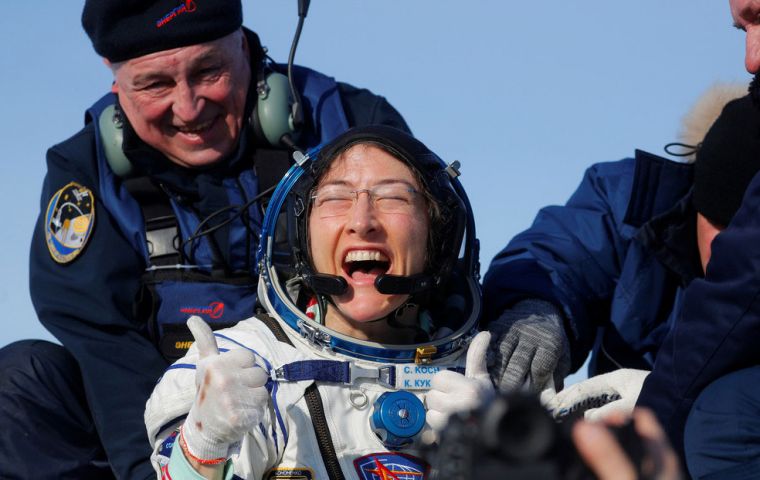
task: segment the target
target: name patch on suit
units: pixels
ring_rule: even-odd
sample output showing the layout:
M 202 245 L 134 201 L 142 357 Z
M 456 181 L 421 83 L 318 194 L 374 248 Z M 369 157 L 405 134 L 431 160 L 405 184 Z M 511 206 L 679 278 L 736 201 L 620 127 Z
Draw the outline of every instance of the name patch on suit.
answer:
M 397 388 L 409 390 L 429 390 L 431 387 L 431 381 L 434 375 L 440 371 L 445 370 L 451 370 L 463 373 L 462 369 L 456 367 L 433 365 L 404 365 L 402 366 L 396 366 L 396 380 L 395 384 Z

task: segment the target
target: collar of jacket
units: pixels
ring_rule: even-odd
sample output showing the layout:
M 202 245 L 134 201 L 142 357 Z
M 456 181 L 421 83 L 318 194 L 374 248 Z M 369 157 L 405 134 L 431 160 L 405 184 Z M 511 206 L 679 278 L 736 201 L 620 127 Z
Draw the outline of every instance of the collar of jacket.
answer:
M 688 193 L 693 184 L 693 165 L 674 161 L 640 150 L 635 150 L 635 166 L 629 200 L 623 222 L 638 229 L 649 221 L 671 209 L 674 205 Z
M 682 287 L 687 286 L 693 279 L 703 277 L 699 253 L 696 238 L 696 209 L 693 204 L 692 197 L 692 189 L 669 210 L 657 216 L 642 226 L 634 238 L 653 254 L 663 265 L 680 279 Z

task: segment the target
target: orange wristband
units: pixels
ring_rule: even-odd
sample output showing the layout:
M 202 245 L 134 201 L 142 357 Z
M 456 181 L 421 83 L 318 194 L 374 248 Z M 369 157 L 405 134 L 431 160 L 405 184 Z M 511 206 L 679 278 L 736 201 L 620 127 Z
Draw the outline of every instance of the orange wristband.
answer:
M 224 463 L 227 459 L 226 457 L 222 457 L 214 459 L 202 459 L 195 456 L 190 452 L 187 446 L 186 442 L 184 438 L 184 425 L 180 429 L 179 441 L 180 447 L 185 455 L 189 458 L 198 463 L 202 465 L 216 465 Z

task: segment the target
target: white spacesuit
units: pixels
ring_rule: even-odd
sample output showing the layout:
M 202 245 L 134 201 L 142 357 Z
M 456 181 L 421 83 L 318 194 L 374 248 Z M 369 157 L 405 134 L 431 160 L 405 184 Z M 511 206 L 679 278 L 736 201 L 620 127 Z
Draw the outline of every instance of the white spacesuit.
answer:
M 228 460 L 224 475 L 252 479 L 300 478 L 305 479 L 423 479 L 431 468 L 419 455 L 420 437 L 443 427 L 448 413 L 476 406 L 494 390 L 484 366 L 489 334 L 479 333 L 468 354 L 467 346 L 475 335 L 480 308 L 480 295 L 477 279 L 477 249 L 472 216 L 455 167 L 449 167 L 423 145 L 407 135 L 386 127 L 366 127 L 349 131 L 324 148 L 299 159 L 274 192 L 263 226 L 260 253 L 259 300 L 268 312 L 213 333 L 220 357 L 242 349 L 254 353 L 251 357 L 266 375 L 254 386 L 265 393 L 264 404 L 251 427 L 219 455 Z M 341 290 L 339 277 L 315 273 L 308 258 L 303 258 L 306 217 L 302 201 L 310 196 L 316 179 L 312 175 L 320 161 L 330 161 L 337 153 L 361 142 L 380 144 L 418 172 L 443 213 L 443 239 L 424 274 L 407 277 L 387 275 L 389 284 L 377 288 L 408 294 L 410 301 L 398 310 L 408 309 L 413 300 L 421 302 L 412 310 L 430 334 L 420 342 L 407 345 L 390 345 L 357 339 L 327 328 L 321 320 L 320 302 L 311 301 L 309 310 L 304 307 L 303 292 L 329 302 L 329 295 Z M 196 369 L 201 370 L 203 353 L 197 325 L 192 328 L 197 341 L 184 357 L 167 369 L 146 405 L 145 421 L 154 450 L 152 461 L 161 478 L 194 477 L 170 472 L 168 465 L 179 462 L 175 441 L 185 416 L 205 400 Z

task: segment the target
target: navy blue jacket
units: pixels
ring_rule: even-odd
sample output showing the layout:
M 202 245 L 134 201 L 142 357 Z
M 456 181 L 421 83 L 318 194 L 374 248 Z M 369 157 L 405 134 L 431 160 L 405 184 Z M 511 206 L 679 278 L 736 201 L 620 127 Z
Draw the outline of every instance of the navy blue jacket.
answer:
M 695 280 L 685 291 L 684 306 L 658 357 L 653 370 L 645 382 L 637 404 L 653 408 L 676 448 L 683 450 L 683 432 L 686 419 L 693 403 L 702 390 L 713 381 L 730 372 L 760 364 L 760 348 L 756 345 L 760 335 L 760 175 L 755 175 L 746 192 L 741 206 L 727 228 L 714 239 L 711 247 L 712 253 L 704 279 Z
M 121 478 L 151 478 L 155 475 L 149 463 L 150 449 L 143 420 L 144 405 L 156 382 L 168 365 L 150 339 L 146 319 L 134 311 L 141 278 L 146 265 L 144 255 L 135 249 L 102 201 L 96 152 L 95 131 L 92 121 L 71 138 L 51 148 L 47 155 L 48 170 L 43 184 L 40 215 L 32 241 L 30 267 L 30 282 L 32 298 L 40 320 L 76 358 L 82 373 L 88 402 L 98 431 L 114 471 Z M 76 182 L 92 190 L 95 200 L 95 224 L 92 235 L 80 255 L 70 263 L 60 264 L 53 261 L 46 245 L 44 213 L 53 194 L 70 182 Z M 200 212 L 214 211 L 221 207 L 216 201 L 228 201 L 213 188 L 211 177 L 233 178 L 250 158 L 240 155 L 243 160 L 226 163 L 212 171 L 206 170 L 200 174 L 162 162 L 169 167 L 155 173 L 180 194 L 196 194 L 193 206 Z M 349 125 L 384 124 L 408 130 L 405 121 L 386 100 L 365 90 L 338 83 L 340 98 Z M 231 239 L 219 242 L 225 250 L 221 253 L 228 258 L 241 246 L 237 244 L 251 239 Z M 150 150 L 133 143 L 130 157 Z M 312 135 L 320 126 L 308 122 L 306 135 Z M 306 104 L 306 118 L 312 118 L 311 106 Z M 129 142 L 125 135 L 125 151 Z M 230 164 L 230 172 L 223 171 Z
M 692 166 L 674 162 L 637 150 L 634 158 L 594 165 L 588 169 L 579 187 L 564 206 L 547 206 L 540 211 L 529 229 L 519 234 L 494 258 L 484 279 L 485 321 L 493 320 L 507 307 L 523 298 L 542 298 L 562 307 L 566 318 L 573 370 L 581 366 L 588 354 L 592 350 L 591 375 L 623 367 L 650 369 L 672 321 L 673 312 L 678 311 L 681 289 L 700 272 L 696 247 L 695 216 L 690 200 Z

